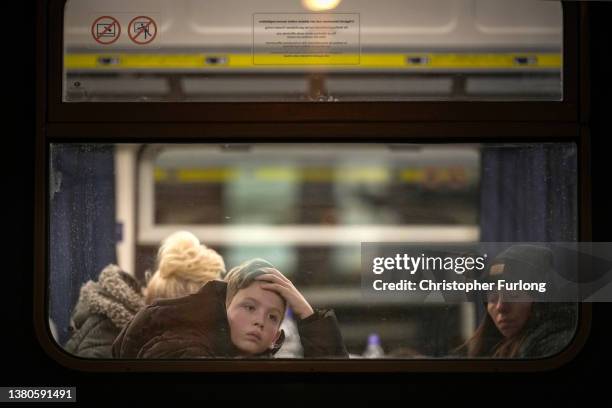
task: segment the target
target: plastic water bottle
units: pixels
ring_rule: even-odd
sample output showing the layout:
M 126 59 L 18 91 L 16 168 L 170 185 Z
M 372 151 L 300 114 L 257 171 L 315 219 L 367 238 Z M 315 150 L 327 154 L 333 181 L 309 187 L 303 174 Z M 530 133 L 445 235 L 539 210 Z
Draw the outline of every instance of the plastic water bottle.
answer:
M 280 349 L 275 354 L 276 358 L 303 358 L 303 347 L 301 343 L 297 325 L 293 317 L 293 314 L 290 308 L 287 308 L 286 314 L 280 328 L 284 331 L 285 335 L 284 341 Z
M 381 345 L 379 334 L 373 333 L 368 336 L 368 342 L 363 354 L 362 355 L 363 358 L 384 358 L 384 351 Z

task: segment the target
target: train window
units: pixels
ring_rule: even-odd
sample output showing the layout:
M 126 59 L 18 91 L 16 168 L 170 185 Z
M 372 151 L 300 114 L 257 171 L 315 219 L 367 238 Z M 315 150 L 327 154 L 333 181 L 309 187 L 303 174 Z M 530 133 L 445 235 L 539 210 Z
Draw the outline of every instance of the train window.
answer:
M 456 273 L 481 284 L 520 271 L 513 262 L 529 257 L 545 267 L 552 258 L 543 246 L 590 239 L 588 164 L 590 138 L 581 118 L 588 116 L 587 4 L 538 0 L 384 0 L 375 4 L 361 0 L 310 1 L 180 0 L 129 1 L 53 0 L 41 10 L 38 95 L 40 104 L 38 155 L 38 201 L 48 205 L 37 209 L 37 268 L 38 330 L 49 320 L 58 348 L 38 333 L 46 351 L 67 365 L 87 369 L 123 368 L 242 371 L 363 371 L 554 368 L 578 350 L 587 333 L 590 308 L 575 298 L 547 302 L 506 291 L 483 290 L 458 301 L 434 289 L 403 293 L 400 271 L 392 272 L 392 259 L 376 255 L 387 271 L 368 270 L 372 250 L 383 252 L 398 244 L 427 258 L 450 253 L 452 263 L 473 255 L 476 247 L 493 248 L 483 270 Z M 246 318 L 255 319 L 260 332 L 240 332 Z M 368 281 L 382 273 L 382 293 Z M 428 271 L 422 265 L 413 270 L 418 278 Z
M 562 61 L 563 16 L 561 2 L 530 0 L 383 0 L 376 3 L 362 0 L 319 1 L 315 0 L 272 0 L 254 2 L 245 0 L 141 0 L 121 1 L 69 0 L 64 9 L 64 51 L 63 102 L 259 102 L 432 101 L 563 100 Z
M 150 273 L 159 273 L 158 252 L 163 240 L 177 231 L 188 231 L 223 258 L 227 270 L 253 258 L 264 258 L 287 276 L 315 311 L 333 309 L 346 354 L 336 351 L 330 358 L 347 359 L 366 357 L 394 359 L 520 358 L 542 358 L 558 353 L 570 343 L 577 327 L 577 303 L 534 304 L 523 316 L 530 320 L 549 312 L 554 317 L 541 326 L 527 325 L 520 342 L 507 341 L 495 351 L 482 349 L 482 336 L 473 340 L 489 314 L 485 301 L 465 303 L 399 301 L 393 297 L 371 300 L 361 292 L 361 242 L 450 243 L 541 241 L 576 241 L 578 237 L 578 151 L 576 143 L 370 144 L 297 143 L 291 144 L 242 143 L 232 144 L 79 144 L 53 143 L 50 147 L 49 310 L 62 345 L 72 354 L 92 358 L 178 358 L 168 350 L 109 349 L 120 327 L 125 327 L 146 302 L 139 292 L 151 282 Z M 286 339 L 274 357 L 289 358 L 317 358 L 309 339 L 299 339 L 295 326 L 298 317 L 287 315 L 282 324 Z M 121 276 L 132 295 L 127 302 L 119 303 L 116 281 Z M 111 341 L 89 330 L 96 324 L 114 330 Z M 99 318 L 103 309 L 113 310 L 111 320 L 103 323 Z M 201 353 L 200 357 L 226 358 L 232 354 Z M 231 304 L 221 315 L 232 321 Z M 196 308 L 183 317 L 192 318 L 203 311 Z M 208 337 L 228 335 L 209 331 Z M 290 303 L 298 312 L 303 303 Z M 252 344 L 263 337 L 253 335 Z M 134 332 L 118 339 L 133 338 Z M 236 339 L 236 347 L 246 348 Z

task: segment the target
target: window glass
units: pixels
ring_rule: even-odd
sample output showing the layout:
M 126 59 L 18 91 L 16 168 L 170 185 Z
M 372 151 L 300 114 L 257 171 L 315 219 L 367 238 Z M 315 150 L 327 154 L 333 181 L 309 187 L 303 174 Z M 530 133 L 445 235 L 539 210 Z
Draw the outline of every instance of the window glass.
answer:
M 169 280 L 181 275 L 177 269 L 165 269 L 157 259 L 163 240 L 178 231 L 188 231 L 209 250 L 205 269 L 208 277 L 229 278 L 219 268 L 219 256 L 223 258 L 226 272 L 252 258 L 265 259 L 285 275 L 317 313 L 333 310 L 346 355 L 334 353 L 320 357 L 340 358 L 379 357 L 392 358 L 540 358 L 557 353 L 571 341 L 576 325 L 577 304 L 535 302 L 523 310 L 523 342 L 473 352 L 476 342 L 469 343 L 490 312 L 484 299 L 472 303 L 410 302 L 388 296 L 372 300 L 361 291 L 361 242 L 444 243 L 466 244 L 479 242 L 572 241 L 577 240 L 577 161 L 575 144 L 532 144 L 392 144 L 254 144 L 146 145 L 54 144 L 50 146 L 50 313 L 62 344 L 71 353 L 88 357 L 112 357 L 111 345 L 118 333 L 148 301 L 141 292 L 144 286 L 153 294 L 151 275 L 162 274 Z M 286 340 L 274 357 L 318 357 L 296 337 L 314 335 L 301 325 L 292 326 L 300 317 L 288 315 L 283 322 Z M 235 316 L 224 301 L 195 310 L 185 319 L 217 313 L 229 322 L 243 311 L 276 304 L 265 296 L 257 305 L 242 305 Z M 140 358 L 182 358 L 183 345 L 171 344 L 141 351 Z M 239 356 L 231 347 L 248 348 L 232 337 L 218 353 L 201 357 Z M 107 284 L 121 278 L 125 289 L 141 295 L 126 301 Z M 214 325 L 197 336 L 221 339 L 228 333 Z M 107 319 L 109 333 L 89 332 L 93 320 Z M 533 319 L 551 315 L 549 330 L 534 330 Z M 191 327 L 180 326 L 175 336 L 187 342 L 194 340 Z M 172 289 L 178 298 L 193 288 L 183 281 Z M 121 314 L 107 313 L 111 304 L 121 304 Z M 328 326 L 321 338 L 333 341 Z M 130 358 L 130 346 L 120 342 L 128 353 L 117 356 Z M 96 353 L 80 350 L 96 344 Z M 266 336 L 262 334 L 251 339 L 255 344 Z M 500 331 L 497 341 L 505 341 Z
M 525 0 L 382 0 L 375 3 L 367 0 L 275 0 L 255 1 L 239 0 L 133 0 L 127 1 L 70 0 L 66 3 L 64 26 L 64 102 L 122 101 L 142 102 L 151 101 L 183 102 L 188 101 L 283 101 L 298 102 L 444 100 L 562 100 L 562 6 L 558 1 Z
M 477 220 L 479 167 L 479 147 L 392 146 L 349 146 L 336 145 L 332 150 L 328 146 L 294 147 L 287 145 L 230 147 L 216 146 L 168 146 L 154 153 L 154 201 L 143 201 L 143 205 L 154 202 L 154 223 L 161 225 L 169 224 L 284 225 L 290 224 L 307 225 L 387 225 L 419 224 L 475 225 Z

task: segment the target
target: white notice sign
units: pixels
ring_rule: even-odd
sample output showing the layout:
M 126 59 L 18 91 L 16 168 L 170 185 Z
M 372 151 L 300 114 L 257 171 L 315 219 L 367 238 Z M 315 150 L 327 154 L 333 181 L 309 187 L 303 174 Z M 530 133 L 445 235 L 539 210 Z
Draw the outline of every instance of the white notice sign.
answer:
M 354 65 L 360 63 L 360 36 L 359 13 L 334 13 L 330 14 L 306 13 L 289 14 L 275 13 L 255 13 L 253 17 L 253 64 L 258 65 L 300 65 L 307 64 L 326 65 L 330 64 L 339 65 Z

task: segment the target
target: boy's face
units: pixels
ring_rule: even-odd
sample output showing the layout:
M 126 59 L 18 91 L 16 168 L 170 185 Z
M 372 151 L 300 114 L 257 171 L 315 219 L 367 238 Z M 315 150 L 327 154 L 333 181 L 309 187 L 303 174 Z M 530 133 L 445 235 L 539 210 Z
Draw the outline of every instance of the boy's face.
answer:
M 279 330 L 284 311 L 284 303 L 282 298 L 276 293 L 269 290 L 261 289 L 261 282 L 256 282 L 238 291 L 227 307 L 227 312 L 232 342 L 239 350 L 248 355 L 259 354 L 272 347 L 280 334 Z

